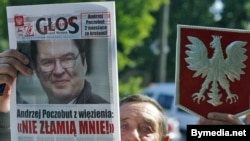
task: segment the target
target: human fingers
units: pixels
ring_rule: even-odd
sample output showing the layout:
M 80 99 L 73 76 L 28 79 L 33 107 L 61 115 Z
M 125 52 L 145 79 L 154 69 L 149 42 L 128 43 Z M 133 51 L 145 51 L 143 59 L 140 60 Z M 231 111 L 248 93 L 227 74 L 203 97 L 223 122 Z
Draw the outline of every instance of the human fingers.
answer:
M 237 125 L 241 125 L 243 124 L 241 120 L 237 117 L 231 114 L 226 113 L 212 112 L 207 114 L 209 115 L 207 116 L 209 120 L 210 119 L 215 121 L 219 124 L 224 124 L 222 125 L 227 124 Z
M 229 122 L 227 122 L 220 120 L 216 120 L 204 118 L 200 118 L 198 121 L 198 124 L 201 125 L 233 125 Z
M 4 82 L 8 84 L 12 82 L 16 77 L 17 76 L 17 72 L 20 72 L 25 75 L 28 76 L 32 74 L 32 70 L 28 67 L 26 66 L 29 62 L 28 58 L 24 55 L 16 50 L 10 49 L 11 50 L 7 50 L 1 53 L 0 54 L 0 83 L 4 83 Z

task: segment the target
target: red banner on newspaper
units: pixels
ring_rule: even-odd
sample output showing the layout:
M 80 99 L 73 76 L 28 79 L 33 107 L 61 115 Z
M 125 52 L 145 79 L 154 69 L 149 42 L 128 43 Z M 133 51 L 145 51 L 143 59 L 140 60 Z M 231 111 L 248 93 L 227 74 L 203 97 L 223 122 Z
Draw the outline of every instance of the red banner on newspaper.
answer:
M 177 87 L 176 96 L 176 104 L 181 108 L 191 113 L 204 117 L 206 117 L 209 112 L 218 112 L 229 113 L 240 116 L 249 111 L 250 91 L 249 87 L 250 77 L 250 50 L 250 31 L 242 30 L 219 28 L 206 27 L 192 26 L 178 25 L 177 48 L 177 64 L 176 83 Z

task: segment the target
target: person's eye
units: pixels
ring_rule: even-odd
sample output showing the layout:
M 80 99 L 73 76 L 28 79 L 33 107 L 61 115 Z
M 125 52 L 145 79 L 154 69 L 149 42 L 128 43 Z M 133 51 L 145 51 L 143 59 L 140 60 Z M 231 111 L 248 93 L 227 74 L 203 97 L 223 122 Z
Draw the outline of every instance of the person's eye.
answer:
M 120 128 L 123 129 L 127 129 L 128 127 L 128 125 L 126 124 L 121 124 Z
M 41 61 L 41 65 L 45 66 L 49 66 L 55 63 L 53 62 L 55 61 L 48 59 L 47 60 L 43 60 Z
M 145 126 L 141 126 L 141 128 L 140 128 L 142 132 L 147 133 L 152 133 L 153 131 L 153 130 L 150 126 L 146 125 Z
M 60 60 L 65 61 L 70 61 L 75 59 L 76 58 L 72 55 L 69 55 L 64 57 Z

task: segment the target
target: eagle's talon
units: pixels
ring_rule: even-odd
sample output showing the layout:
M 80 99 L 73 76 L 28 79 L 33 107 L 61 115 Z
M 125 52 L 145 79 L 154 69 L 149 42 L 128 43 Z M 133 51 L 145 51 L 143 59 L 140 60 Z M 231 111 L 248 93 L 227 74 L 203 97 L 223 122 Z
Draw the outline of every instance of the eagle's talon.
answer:
M 200 101 L 204 101 L 205 100 L 205 96 L 203 94 L 199 93 L 196 93 L 192 95 L 194 103 L 197 99 L 197 103 L 200 104 Z
M 234 94 L 231 94 L 227 96 L 226 103 L 229 99 L 230 103 L 229 101 L 230 104 L 237 102 L 238 98 L 239 100 L 238 95 Z

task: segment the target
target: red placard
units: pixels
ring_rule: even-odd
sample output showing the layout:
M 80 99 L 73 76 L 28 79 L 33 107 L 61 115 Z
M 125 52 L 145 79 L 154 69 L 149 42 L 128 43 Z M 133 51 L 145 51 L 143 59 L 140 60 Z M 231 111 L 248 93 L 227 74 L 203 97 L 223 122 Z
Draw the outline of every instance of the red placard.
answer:
M 190 113 L 200 116 L 206 117 L 209 112 L 218 112 L 229 113 L 240 116 L 250 111 L 250 105 L 250 49 L 250 31 L 244 30 L 197 26 L 179 25 L 177 27 L 177 32 L 176 71 L 176 105 Z

